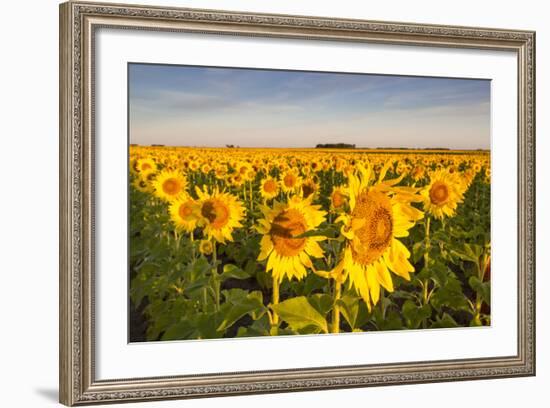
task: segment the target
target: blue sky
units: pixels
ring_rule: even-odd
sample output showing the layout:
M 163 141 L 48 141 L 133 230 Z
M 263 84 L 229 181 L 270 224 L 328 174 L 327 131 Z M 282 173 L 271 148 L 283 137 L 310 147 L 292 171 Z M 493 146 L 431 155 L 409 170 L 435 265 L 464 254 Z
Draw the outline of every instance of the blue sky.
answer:
M 361 147 L 443 147 L 461 149 L 490 148 L 490 80 L 459 79 L 288 71 L 136 64 L 129 64 L 129 76 L 130 142 L 140 144 L 159 144 L 189 146 L 223 146 L 230 144 L 246 147 L 312 147 L 319 143 L 353 143 Z

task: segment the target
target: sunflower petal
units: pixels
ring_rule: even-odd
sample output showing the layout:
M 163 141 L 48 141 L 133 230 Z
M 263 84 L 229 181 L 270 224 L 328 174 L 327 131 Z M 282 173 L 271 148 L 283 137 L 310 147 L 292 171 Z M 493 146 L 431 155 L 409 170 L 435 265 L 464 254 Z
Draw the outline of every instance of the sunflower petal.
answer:
M 260 253 L 257 259 L 258 261 L 262 261 L 266 259 L 268 255 L 272 252 L 273 248 L 273 244 L 271 239 L 269 235 L 264 235 L 261 240 L 260 243 Z
M 383 287 L 389 292 L 393 292 L 394 290 L 393 282 L 390 274 L 384 262 L 380 261 L 377 261 L 374 266 L 376 270 L 378 278 L 378 280 L 382 286 Z
M 370 296 L 374 305 L 378 303 L 380 295 L 380 285 L 378 281 L 378 277 L 377 272 L 373 265 L 368 265 L 366 269 L 367 280 L 369 288 Z

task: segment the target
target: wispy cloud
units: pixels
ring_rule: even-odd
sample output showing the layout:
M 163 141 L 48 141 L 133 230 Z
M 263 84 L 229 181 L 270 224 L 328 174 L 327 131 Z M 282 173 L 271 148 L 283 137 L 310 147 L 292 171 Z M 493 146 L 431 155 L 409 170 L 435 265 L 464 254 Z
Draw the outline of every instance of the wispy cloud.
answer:
M 132 142 L 145 144 L 158 143 L 177 145 L 219 145 L 232 144 L 256 146 L 311 146 L 315 144 L 340 141 L 372 146 L 376 144 L 417 147 L 442 146 L 468 148 L 490 147 L 490 81 L 482 80 L 304 72 L 131 64 L 130 69 L 130 126 Z

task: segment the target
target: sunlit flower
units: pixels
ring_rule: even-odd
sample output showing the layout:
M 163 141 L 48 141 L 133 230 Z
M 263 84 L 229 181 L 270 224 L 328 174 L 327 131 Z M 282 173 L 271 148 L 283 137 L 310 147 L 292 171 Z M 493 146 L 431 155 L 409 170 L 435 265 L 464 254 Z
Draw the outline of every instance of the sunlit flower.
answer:
M 143 158 L 137 160 L 135 168 L 137 173 L 138 173 L 142 176 L 145 176 L 149 174 L 154 173 L 157 171 L 157 166 L 154 160 L 150 158 Z
M 226 240 L 233 241 L 232 233 L 234 229 L 242 227 L 241 221 L 245 214 L 245 210 L 241 202 L 233 195 L 216 190 L 212 193 L 204 192 L 198 187 L 195 188 L 199 201 L 200 217 L 199 226 L 203 226 L 205 235 L 223 244 Z
M 295 169 L 289 169 L 281 174 L 280 184 L 283 191 L 287 193 L 292 192 L 296 192 L 299 187 L 301 182 L 301 178 L 298 173 Z
M 445 169 L 440 169 L 432 173 L 430 177 L 430 183 L 423 189 L 421 193 L 424 198 L 424 210 L 439 219 L 446 217 L 454 217 L 458 204 L 463 201 L 463 197 L 466 187 L 464 180 L 461 180 L 460 175 L 456 173 L 451 173 Z
M 267 200 L 267 199 L 271 199 L 277 196 L 279 192 L 279 186 L 278 181 L 271 177 L 266 177 L 268 178 L 263 179 L 260 184 L 260 193 L 263 198 Z
M 192 232 L 196 228 L 199 217 L 199 207 L 197 202 L 187 195 L 185 195 L 172 201 L 170 205 L 170 216 L 177 229 L 188 232 Z
M 210 255 L 213 253 L 214 245 L 212 241 L 210 240 L 201 240 L 199 246 L 199 252 L 204 255 Z
M 301 237 L 302 234 L 315 230 L 325 219 L 326 212 L 321 210 L 319 205 L 311 205 L 311 200 L 295 196 L 286 203 L 282 203 L 275 201 L 272 207 L 263 206 L 261 209 L 264 217 L 258 221 L 257 231 L 263 235 L 260 244 L 260 253 L 258 257 L 259 262 L 267 259 L 266 270 L 272 273 L 275 279 L 281 282 L 285 276 L 289 279 L 295 278 L 299 280 L 306 276 L 307 268 L 313 268 L 310 257 L 323 258 L 323 251 L 317 242 L 327 239 L 323 236 L 315 236 Z
M 423 217 L 423 213 L 412 206 L 411 202 L 421 200 L 416 189 L 408 187 L 395 187 L 403 177 L 384 181 L 388 166 L 383 167 L 378 182 L 374 183 L 374 174 L 370 166 L 366 168 L 359 164 L 357 173 L 349 176 L 349 212 L 340 216 L 337 221 L 343 221 L 342 234 L 346 239 L 346 244 L 342 258 L 336 268 L 335 272 L 349 278 L 351 285 L 364 300 L 369 310 L 379 299 L 381 286 L 391 293 L 394 289 L 390 271 L 409 281 L 409 274 L 414 271 L 413 265 L 409 262 L 410 252 L 398 238 L 408 236 L 410 228 L 414 226 L 415 222 Z
M 331 196 L 331 209 L 337 212 L 344 210 L 346 205 L 348 201 L 348 195 L 347 197 L 348 192 L 346 187 L 337 187 L 332 190 Z
M 154 190 L 156 196 L 166 201 L 173 201 L 185 194 L 186 186 L 186 179 L 180 172 L 171 170 L 164 170 L 158 174 L 153 183 Z

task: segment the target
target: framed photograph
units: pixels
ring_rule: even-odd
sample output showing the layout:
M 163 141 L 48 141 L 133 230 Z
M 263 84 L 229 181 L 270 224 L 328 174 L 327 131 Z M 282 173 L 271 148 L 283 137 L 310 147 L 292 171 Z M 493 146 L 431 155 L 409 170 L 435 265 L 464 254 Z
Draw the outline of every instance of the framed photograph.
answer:
M 525 376 L 535 375 L 535 32 L 523 31 L 128 5 L 70 2 L 60 5 L 60 402 L 71 405 Z

